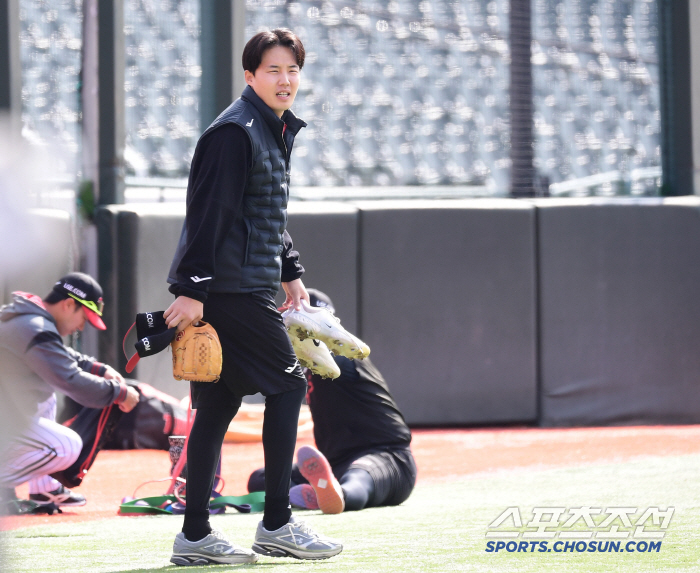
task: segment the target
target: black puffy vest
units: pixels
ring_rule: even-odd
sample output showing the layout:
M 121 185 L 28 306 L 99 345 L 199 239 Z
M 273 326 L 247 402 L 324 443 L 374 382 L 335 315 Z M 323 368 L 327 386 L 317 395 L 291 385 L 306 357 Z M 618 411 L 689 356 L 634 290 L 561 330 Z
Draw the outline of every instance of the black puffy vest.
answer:
M 276 292 L 280 287 L 283 245 L 283 236 L 287 223 L 287 205 L 289 197 L 289 158 L 294 137 L 299 130 L 307 125 L 290 111 L 285 112 L 282 120 L 260 99 L 251 87 L 246 87 L 241 97 L 230 105 L 207 129 L 202 135 L 226 123 L 233 123 L 242 127 L 249 136 L 252 147 L 253 164 L 249 172 L 243 199 L 242 214 L 247 230 L 247 242 L 242 262 L 232 254 L 241 252 L 241 246 L 227 244 L 227 240 L 234 238 L 227 236 L 216 252 L 216 275 L 209 286 L 209 292 L 239 293 L 270 289 Z M 184 229 L 171 270 L 169 282 L 174 282 L 175 270 L 185 248 L 186 237 Z

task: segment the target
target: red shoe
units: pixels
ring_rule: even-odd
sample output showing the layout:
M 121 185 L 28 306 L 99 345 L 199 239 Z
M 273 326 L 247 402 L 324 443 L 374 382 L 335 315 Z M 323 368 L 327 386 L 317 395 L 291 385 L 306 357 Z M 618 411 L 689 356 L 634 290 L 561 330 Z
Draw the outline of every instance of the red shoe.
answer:
M 304 509 L 314 510 L 319 509 L 319 506 L 316 494 L 312 486 L 308 484 L 300 484 L 291 488 L 289 493 L 290 499 L 290 503 L 292 506 Z
M 337 514 L 342 513 L 345 507 L 344 495 L 338 480 L 334 477 L 330 464 L 321 452 L 310 446 L 302 446 L 297 453 L 297 462 L 301 473 L 309 482 L 316 494 L 319 508 L 326 514 Z

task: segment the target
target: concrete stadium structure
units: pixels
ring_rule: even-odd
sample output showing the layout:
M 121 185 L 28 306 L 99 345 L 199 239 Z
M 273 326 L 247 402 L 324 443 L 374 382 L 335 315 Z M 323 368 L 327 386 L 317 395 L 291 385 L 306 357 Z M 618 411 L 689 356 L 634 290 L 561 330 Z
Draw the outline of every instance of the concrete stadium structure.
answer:
M 297 201 L 290 203 L 290 231 L 309 271 L 304 282 L 331 294 L 345 325 L 368 341 L 409 422 L 415 425 L 538 424 L 545 426 L 700 422 L 699 358 L 700 318 L 696 293 L 700 277 L 700 87 L 700 3 L 657 0 L 659 51 L 633 55 L 633 41 L 620 52 L 602 36 L 600 51 L 595 46 L 601 23 L 591 19 L 591 53 L 577 56 L 564 31 L 577 29 L 580 13 L 556 16 L 558 7 L 534 13 L 532 43 L 525 42 L 525 60 L 550 74 L 536 76 L 520 144 L 528 152 L 522 188 L 482 185 L 483 194 L 532 198 L 377 201 Z M 0 0 L 0 111 L 10 114 L 10 126 L 38 144 L 46 144 L 38 125 L 57 127 L 75 156 L 75 173 L 90 181 L 84 199 L 95 199 L 98 207 L 80 227 L 64 212 L 36 211 L 37 223 L 54 231 L 44 246 L 49 263 L 1 284 L 4 301 L 14 289 L 48 292 L 53 281 L 67 270 L 80 267 L 97 275 L 105 288 L 107 333 L 87 333 L 78 344 L 118 367 L 125 365 L 120 341 L 138 311 L 163 309 L 171 299 L 164 281 L 184 215 L 184 204 L 124 204 L 125 174 L 143 154 L 146 175 L 181 170 L 196 139 L 196 124 L 205 125 L 240 92 L 240 77 L 233 70 L 246 32 L 242 1 L 184 2 L 172 21 L 189 27 L 194 8 L 200 7 L 201 45 L 189 52 L 196 29 L 138 28 L 152 14 L 146 1 L 125 21 L 124 0 L 69 2 L 73 9 L 60 14 L 36 3 L 22 9 L 20 0 Z M 508 56 L 504 39 L 506 4 L 528 14 L 529 0 L 491 2 L 467 1 L 481 15 L 467 23 L 455 2 L 407 3 L 420 25 L 405 28 L 422 42 L 416 55 L 432 63 L 431 40 L 442 50 L 453 41 L 481 56 L 463 61 L 466 71 L 484 75 L 464 106 L 451 84 L 451 105 L 435 104 L 425 93 L 412 104 L 409 95 L 385 99 L 370 78 L 357 82 L 362 102 L 336 94 L 332 103 L 310 97 L 307 108 L 333 136 L 332 146 L 317 138 L 307 146 L 308 184 L 452 183 L 485 182 L 472 176 L 490 156 L 501 174 L 512 173 L 514 155 L 504 151 L 519 133 L 502 120 L 518 106 L 504 96 Z M 339 25 L 352 16 L 355 38 L 368 42 L 378 33 L 394 33 L 369 59 L 382 76 L 393 77 L 382 58 L 408 56 L 396 48 L 403 29 L 375 2 L 366 14 L 314 11 L 310 2 L 297 2 L 298 17 L 321 22 L 309 37 L 331 41 L 335 60 L 341 57 Z M 594 177 L 594 184 L 563 180 L 556 189 L 571 195 L 646 193 L 663 178 L 662 194 L 688 197 L 533 199 L 555 186 L 539 185 L 536 175 L 545 173 L 549 161 L 556 177 Z M 621 15 L 611 0 L 590 0 L 591 17 L 609 8 L 610 31 L 631 38 L 647 33 L 643 2 L 633 2 L 635 14 Z M 421 154 L 430 151 L 426 178 L 377 178 L 378 172 L 355 173 L 337 157 L 375 166 L 385 160 L 418 169 Z M 168 354 L 140 362 L 137 377 L 177 396 L 185 395 L 188 385 L 171 380 Z M 330 110 L 339 100 L 343 110 L 366 109 L 357 126 L 341 126 Z M 658 142 L 660 158 L 640 166 L 653 169 L 633 178 L 631 155 L 646 160 Z M 457 72 L 449 51 L 425 75 L 437 86 L 433 72 Z M 378 105 L 386 116 L 396 112 L 416 133 L 397 131 L 375 111 Z M 142 40 L 156 29 L 166 52 L 153 55 Z M 477 41 L 448 37 L 453 25 L 477 31 Z M 165 73 L 152 87 L 126 81 L 146 73 Z M 599 167 L 612 156 L 610 167 L 623 184 L 617 191 Z M 368 161 L 347 138 L 366 132 Z M 253 1 L 249 24 L 256 27 L 266 7 Z M 35 65 L 28 79 L 22 79 L 22 50 Z M 562 82 L 551 89 L 553 100 L 531 101 L 550 88 L 547 77 Z M 325 173 L 311 176 L 311 157 L 318 156 Z M 561 171 L 560 150 L 566 146 L 570 170 Z M 466 149 L 470 130 L 484 147 Z M 617 53 L 617 72 L 602 61 Z M 658 80 L 658 99 L 643 90 Z M 449 4 L 456 17 L 452 23 L 441 10 Z M 199 104 L 184 92 L 202 92 Z M 166 105 L 179 106 L 176 115 L 166 113 Z M 431 17 L 421 7 L 438 7 Z M 71 84 L 80 71 L 83 84 Z M 651 115 L 643 127 L 636 118 Z M 173 85 L 184 77 L 190 86 Z
M 536 423 L 547 426 L 649 423 L 695 423 L 700 421 L 700 388 L 696 382 L 700 369 L 700 305 L 696 294 L 700 276 L 700 197 L 660 199 L 484 200 L 329 203 L 291 203 L 289 227 L 308 269 L 306 284 L 329 292 L 345 325 L 371 344 L 373 360 L 385 374 L 409 423 L 421 425 Z M 109 332 L 102 334 L 101 356 L 123 367 L 122 339 L 136 312 L 163 309 L 170 301 L 165 278 L 184 212 L 151 206 L 103 208 L 98 217 L 100 251 L 113 253 L 101 258 L 100 279 L 106 289 Z M 171 380 L 168 354 L 139 362 L 136 377 L 172 393 L 184 395 L 188 388 Z

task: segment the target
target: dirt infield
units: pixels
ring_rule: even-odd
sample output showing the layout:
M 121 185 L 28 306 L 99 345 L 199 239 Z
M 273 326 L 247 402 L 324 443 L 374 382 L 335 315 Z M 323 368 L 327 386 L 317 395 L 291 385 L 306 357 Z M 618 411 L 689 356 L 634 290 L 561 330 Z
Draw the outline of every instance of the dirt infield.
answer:
M 418 482 L 454 480 L 470 474 L 516 468 L 536 468 L 570 466 L 603 461 L 621 461 L 640 456 L 661 456 L 700 453 L 700 426 L 653 426 L 639 427 L 557 429 L 499 429 L 417 430 L 413 432 L 413 449 L 419 470 Z M 0 528 L 5 530 L 47 523 L 70 523 L 115 517 L 121 498 L 133 495 L 138 486 L 148 480 L 167 478 L 170 466 L 168 454 L 161 451 L 141 450 L 137 451 L 102 451 L 79 491 L 89 500 L 85 507 L 66 509 L 63 514 L 50 516 L 21 516 L 2 518 Z M 230 495 L 246 494 L 247 479 L 251 471 L 263 465 L 263 455 L 261 443 L 247 444 L 225 444 L 222 467 L 225 484 L 224 493 Z M 163 494 L 167 483 L 152 483 L 138 489 L 138 496 Z M 17 489 L 18 496 L 27 498 L 26 485 Z M 298 440 L 298 445 L 313 444 L 312 440 L 307 438 Z

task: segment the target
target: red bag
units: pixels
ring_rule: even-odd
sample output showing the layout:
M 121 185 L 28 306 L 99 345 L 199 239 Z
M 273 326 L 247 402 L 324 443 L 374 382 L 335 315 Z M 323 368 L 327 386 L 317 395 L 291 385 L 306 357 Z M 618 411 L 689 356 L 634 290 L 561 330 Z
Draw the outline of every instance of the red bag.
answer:
M 74 488 L 80 485 L 94 462 L 98 452 L 102 449 L 122 417 L 123 413 L 117 405 L 112 404 L 101 410 L 89 408 L 85 408 L 76 416 L 64 424 L 80 435 L 83 441 L 83 447 L 76 461 L 67 469 L 51 474 L 52 477 L 68 488 Z

